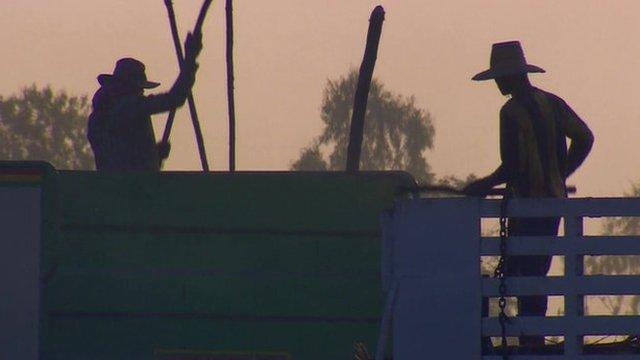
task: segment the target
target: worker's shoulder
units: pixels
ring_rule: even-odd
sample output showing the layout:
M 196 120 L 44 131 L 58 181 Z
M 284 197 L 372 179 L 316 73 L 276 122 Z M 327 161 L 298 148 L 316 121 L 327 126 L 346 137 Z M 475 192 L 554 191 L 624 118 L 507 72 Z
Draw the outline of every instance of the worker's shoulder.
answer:
M 562 105 L 566 104 L 564 100 L 559 96 L 551 92 L 537 88 L 536 87 L 534 91 L 535 91 L 537 95 L 545 99 L 554 105 Z
M 566 104 L 564 100 L 560 97 L 548 91 L 537 88 L 534 88 L 533 91 L 534 96 L 538 99 L 538 103 L 551 105 L 554 106 L 560 106 Z M 518 101 L 513 98 L 509 98 L 506 103 L 502 106 L 501 111 L 501 115 L 508 115 L 512 114 L 519 113 L 524 110 L 522 103 Z
M 517 101 L 512 98 L 509 98 L 503 105 L 500 110 L 500 116 L 503 117 L 508 117 L 514 115 L 518 113 L 522 110 L 520 105 Z
M 114 102 L 111 111 L 111 116 L 124 116 L 128 114 L 132 114 L 137 112 L 139 107 L 141 107 L 145 100 L 145 96 L 136 94 L 126 94 L 118 97 Z

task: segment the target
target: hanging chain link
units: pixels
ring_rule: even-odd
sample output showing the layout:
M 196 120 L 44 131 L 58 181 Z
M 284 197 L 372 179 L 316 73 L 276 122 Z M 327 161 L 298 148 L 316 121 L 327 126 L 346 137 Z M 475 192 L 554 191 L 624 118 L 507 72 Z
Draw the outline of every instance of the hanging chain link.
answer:
M 500 216 L 499 220 L 500 224 L 500 244 L 499 248 L 500 252 L 500 257 L 497 265 L 494 271 L 494 277 L 499 279 L 499 297 L 498 304 L 500 312 L 499 315 L 499 321 L 501 329 L 501 345 L 502 359 L 507 360 L 508 358 L 508 350 L 506 334 L 506 326 L 509 320 L 506 314 L 506 294 L 505 261 L 507 253 L 507 239 L 508 235 L 507 216 L 508 197 L 506 194 L 502 200 L 500 208 Z

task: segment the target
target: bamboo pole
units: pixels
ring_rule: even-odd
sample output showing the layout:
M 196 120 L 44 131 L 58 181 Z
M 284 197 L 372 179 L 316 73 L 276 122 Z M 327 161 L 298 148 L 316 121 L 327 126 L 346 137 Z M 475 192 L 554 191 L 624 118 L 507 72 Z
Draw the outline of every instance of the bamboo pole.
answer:
M 235 141 L 236 124 L 235 113 L 234 80 L 233 47 L 233 7 L 232 0 L 226 0 L 226 54 L 227 76 L 227 90 L 228 106 L 229 128 L 229 171 L 234 173 L 236 166 Z
M 209 168 L 203 137 L 192 91 L 190 89 L 187 99 L 190 113 L 194 129 L 200 158 L 203 171 L 208 172 Z M 171 0 L 165 0 L 165 4 L 167 9 L 171 30 L 173 40 L 180 69 L 183 67 L 184 58 L 181 41 L 179 35 L 175 14 Z M 204 18 L 212 0 L 205 0 L 203 4 L 194 29 L 194 34 L 200 32 L 204 21 Z M 168 142 L 175 115 L 176 109 L 172 109 L 169 114 L 163 135 L 162 142 Z
M 347 159 L 346 170 L 350 172 L 357 172 L 359 168 L 364 125 L 369 90 L 377 56 L 378 47 L 385 13 L 383 7 L 378 5 L 371 13 L 369 26 L 367 36 L 365 51 L 359 73 L 358 82 L 354 98 L 354 102 L 347 155 Z

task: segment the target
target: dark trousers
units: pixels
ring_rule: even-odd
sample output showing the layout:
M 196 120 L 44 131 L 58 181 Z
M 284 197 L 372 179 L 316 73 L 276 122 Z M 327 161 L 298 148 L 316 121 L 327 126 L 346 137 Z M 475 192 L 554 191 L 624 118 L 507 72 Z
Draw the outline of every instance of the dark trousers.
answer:
M 532 255 L 530 256 L 508 256 L 505 260 L 505 276 L 543 276 L 547 274 L 551 264 L 552 257 L 543 255 Z M 509 236 L 555 236 L 557 235 L 560 218 L 510 218 L 508 228 L 509 232 Z M 521 316 L 545 316 L 547 308 L 547 296 L 520 296 L 518 299 L 518 314 Z M 532 337 L 521 337 L 521 346 L 523 341 L 531 345 L 544 345 L 544 337 L 534 336 Z

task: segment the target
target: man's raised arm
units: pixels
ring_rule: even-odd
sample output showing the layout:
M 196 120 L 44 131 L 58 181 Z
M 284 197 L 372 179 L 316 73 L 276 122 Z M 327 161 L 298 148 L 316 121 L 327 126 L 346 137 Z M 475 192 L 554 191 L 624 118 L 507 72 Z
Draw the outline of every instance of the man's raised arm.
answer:
M 141 110 L 147 114 L 154 114 L 168 111 L 181 106 L 185 103 L 190 90 L 195 82 L 195 74 L 198 68 L 198 64 L 196 60 L 202 48 L 202 35 L 189 33 L 185 41 L 185 58 L 180 73 L 169 92 L 155 95 L 149 95 L 144 98 L 144 102 L 141 106 Z

